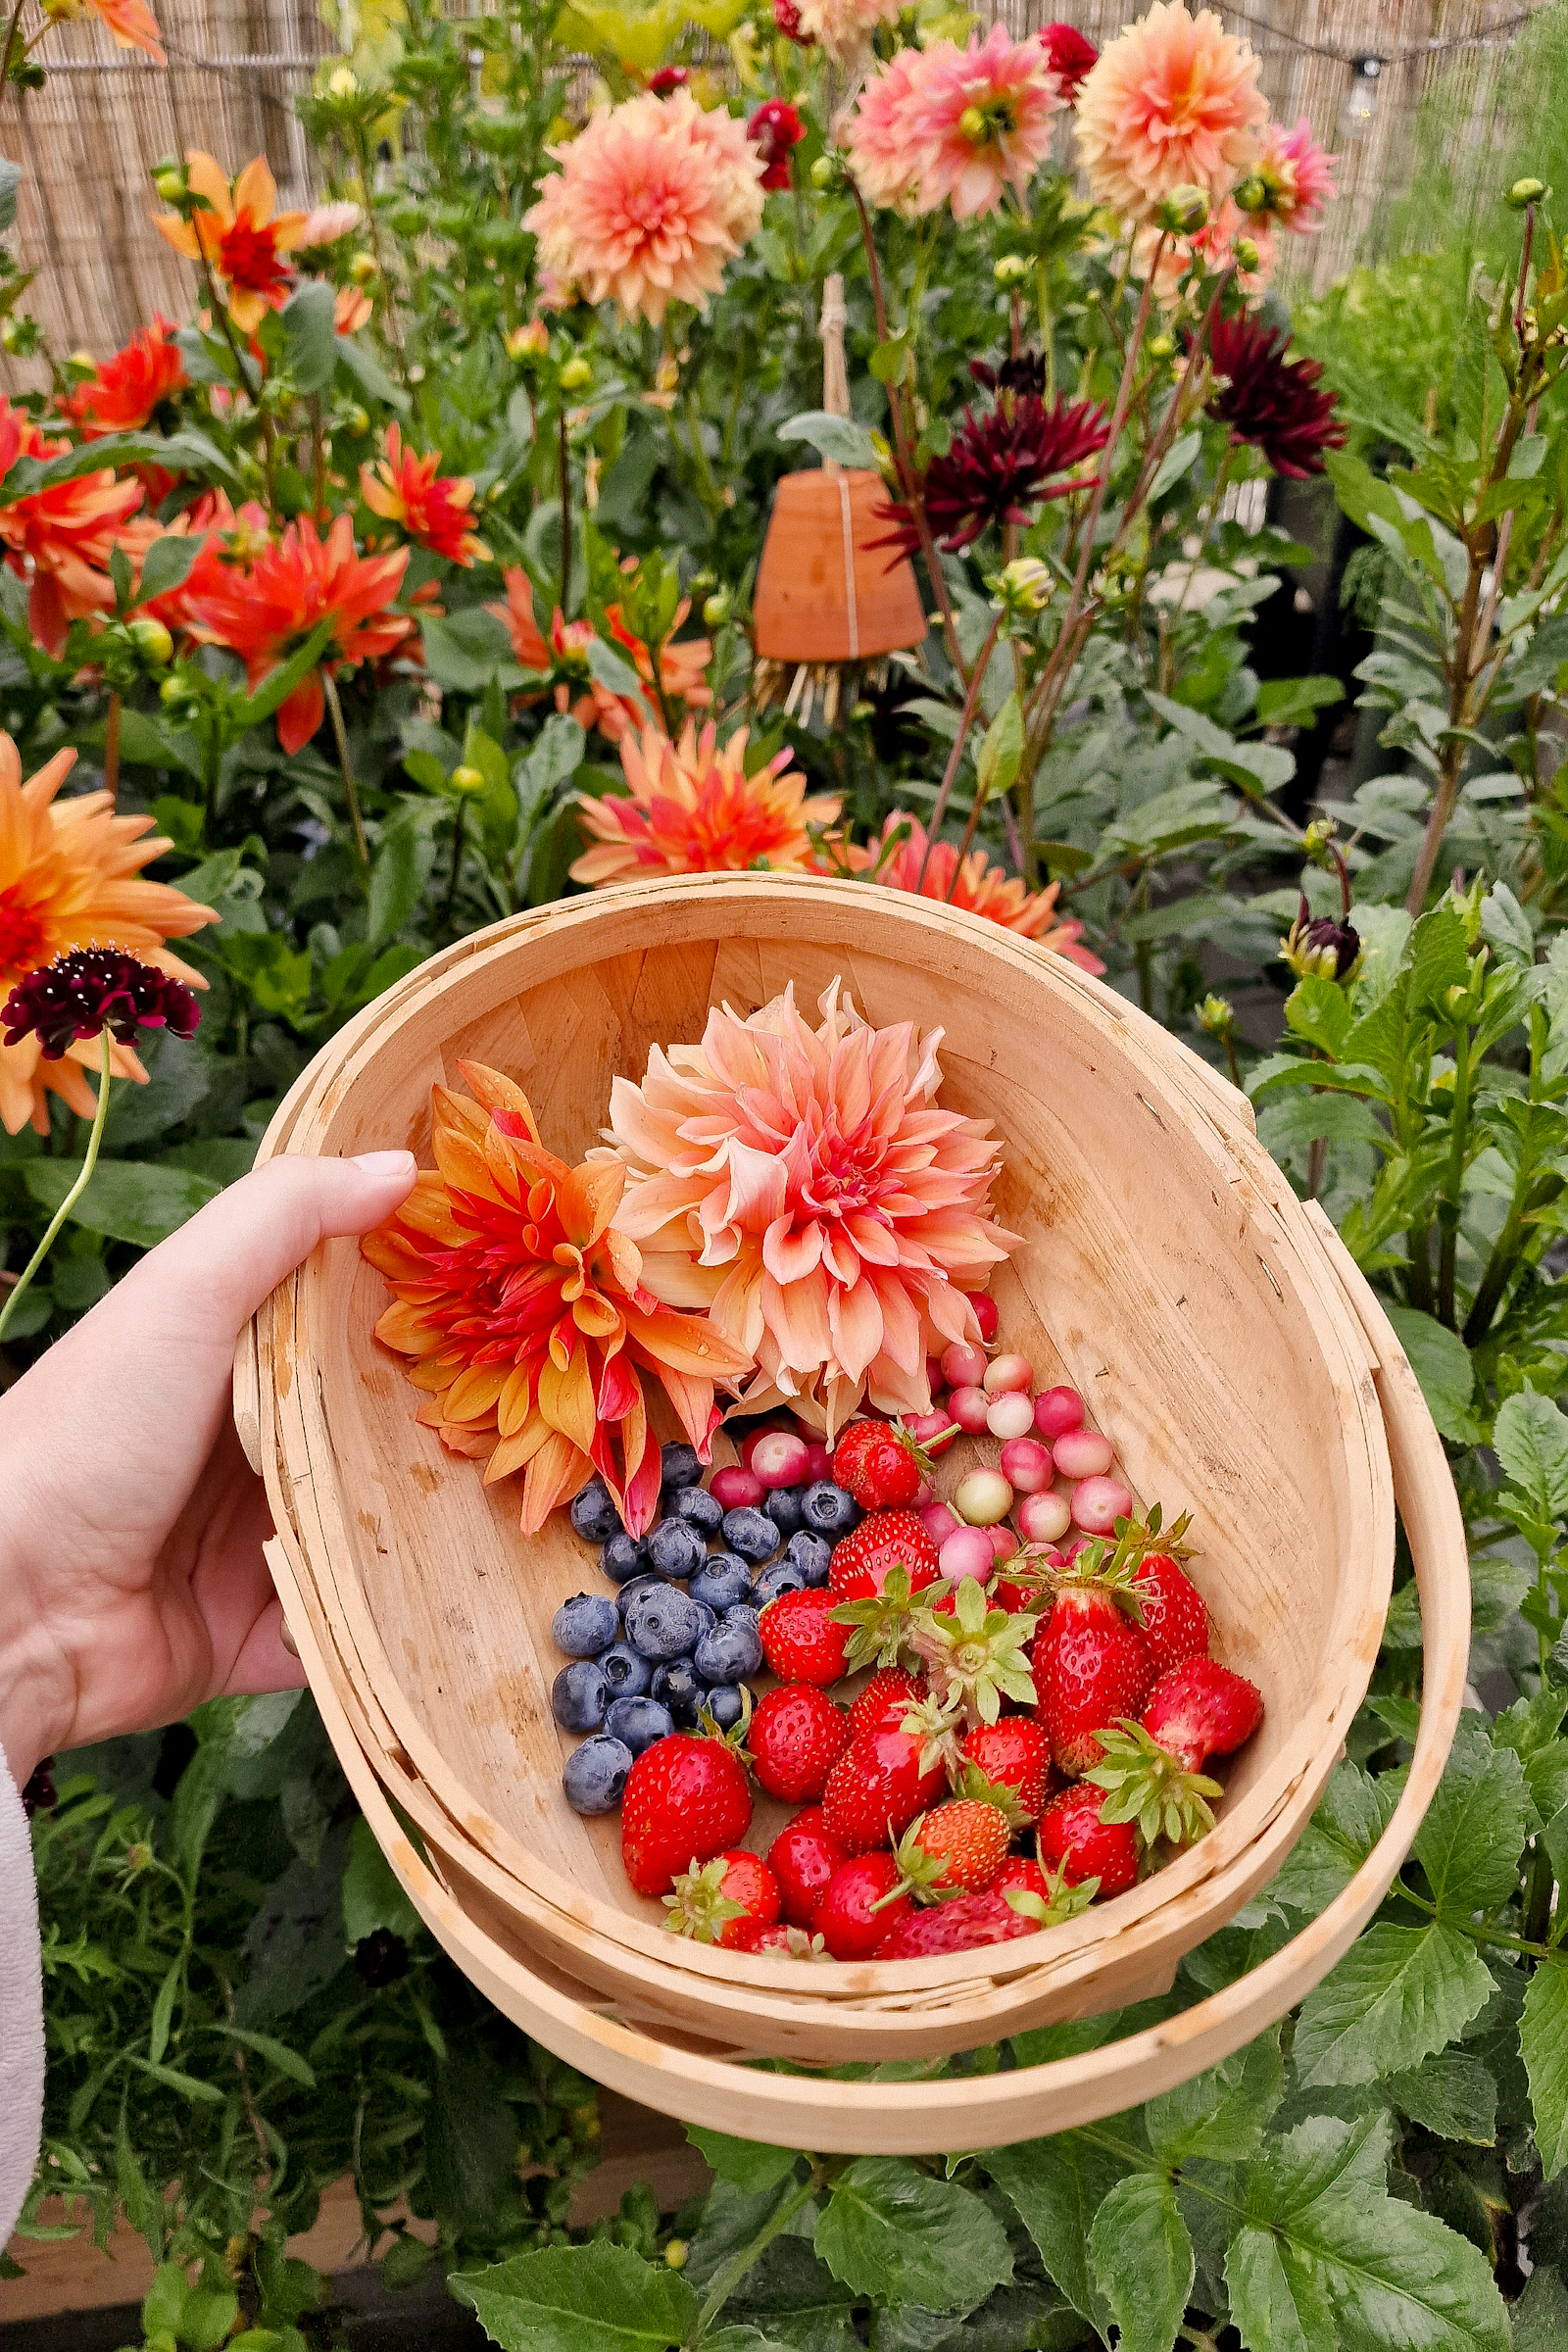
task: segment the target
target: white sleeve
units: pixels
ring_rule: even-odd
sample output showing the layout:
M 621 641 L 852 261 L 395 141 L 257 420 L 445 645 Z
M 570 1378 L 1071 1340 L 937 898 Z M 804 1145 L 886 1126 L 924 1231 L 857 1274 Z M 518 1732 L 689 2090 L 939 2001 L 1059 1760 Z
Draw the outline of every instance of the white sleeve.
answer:
M 32 2180 L 40 2147 L 44 2069 L 44 2042 L 38 1913 L 29 1830 L 21 1799 L 0 1753 L 0 2248 L 6 2244 Z

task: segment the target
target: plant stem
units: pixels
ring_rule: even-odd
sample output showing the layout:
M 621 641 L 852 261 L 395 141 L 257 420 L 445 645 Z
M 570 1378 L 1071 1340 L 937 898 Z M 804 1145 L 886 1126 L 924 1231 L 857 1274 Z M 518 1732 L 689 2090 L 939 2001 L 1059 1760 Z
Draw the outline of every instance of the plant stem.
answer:
M 103 776 L 103 789 L 109 794 L 112 808 L 118 793 L 122 706 L 122 698 L 118 691 L 111 691 L 106 718 Z
M 1454 1328 L 1456 1252 L 1465 1161 L 1465 1146 L 1469 1120 L 1469 1099 L 1471 1074 L 1469 1023 L 1463 1021 L 1455 1033 L 1455 1064 L 1449 1157 L 1439 1209 L 1441 1235 L 1438 1288 L 1438 1319 L 1448 1328 Z
M 344 719 L 335 681 L 328 667 L 323 662 L 320 675 L 337 750 L 347 800 L 356 857 L 364 874 L 368 875 L 369 856 L 363 824 Z
M 459 801 L 455 816 L 451 871 L 446 900 L 444 920 L 448 929 L 452 929 L 464 852 L 466 810 L 466 798 Z
M 753 2239 L 725 2264 L 715 2277 L 700 2309 L 697 2326 L 690 2342 L 695 2352 L 711 2322 L 739 2282 L 769 2244 L 816 2193 L 824 2179 L 820 2169 L 813 2161 L 810 2177 L 777 2207 Z
M 921 892 L 933 846 L 945 817 L 968 734 L 971 727 L 982 682 L 997 642 L 1004 614 L 999 612 L 982 646 L 967 687 L 957 734 L 954 743 L 928 825 L 926 847 L 915 884 L 915 896 Z
M 0 95 L 9 84 L 10 72 L 24 4 L 24 0 L 16 0 L 9 20 L 3 55 L 0 59 Z M 20 91 L 18 95 L 20 105 L 21 97 Z
M 18 1304 L 30 1286 L 59 1232 L 91 1178 L 99 1152 L 111 1090 L 113 1040 L 107 1027 L 100 1032 L 100 1083 L 96 1110 L 80 1171 L 49 1224 L 34 1252 L 0 1309 L 0 1345 L 3 1341 Z
M 571 510 L 569 457 L 569 436 L 566 410 L 563 402 L 560 416 L 559 432 L 560 462 L 560 488 L 562 530 L 561 601 L 562 614 L 569 618 L 570 606 L 572 514 Z

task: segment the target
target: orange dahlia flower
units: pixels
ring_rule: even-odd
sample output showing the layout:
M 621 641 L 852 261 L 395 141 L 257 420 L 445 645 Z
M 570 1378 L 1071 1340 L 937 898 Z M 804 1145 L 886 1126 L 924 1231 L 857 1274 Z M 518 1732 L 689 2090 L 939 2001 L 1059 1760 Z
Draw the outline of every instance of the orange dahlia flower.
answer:
M 294 280 L 282 258 L 298 244 L 309 216 L 305 212 L 277 213 L 277 188 L 265 157 L 256 157 L 231 184 L 214 157 L 204 151 L 186 151 L 188 187 L 205 203 L 188 220 L 174 214 L 156 216 L 153 223 L 174 251 L 191 260 L 204 259 L 226 292 L 227 308 L 237 329 L 251 335 L 270 309 L 281 309 Z
M 334 303 L 334 328 L 339 335 L 349 335 L 355 333 L 368 321 L 372 315 L 373 307 L 371 300 L 359 287 L 348 285 L 338 289 Z
M 475 496 L 472 479 L 439 476 L 440 450 L 419 457 L 404 448 L 399 426 L 393 422 L 386 431 L 385 456 L 374 465 L 361 465 L 361 496 L 374 514 L 399 523 L 411 538 L 433 553 L 467 568 L 476 560 L 489 561 L 489 551 L 472 527 L 468 510 Z
M 677 745 L 652 725 L 621 740 L 620 754 L 629 793 L 579 801 L 580 821 L 597 842 L 570 868 L 572 879 L 598 885 L 647 873 L 689 873 L 765 866 L 773 870 L 798 870 L 808 865 L 814 852 L 808 826 L 835 823 L 842 804 L 836 797 L 808 798 L 804 773 L 789 770 L 793 755 L 787 746 L 751 776 L 744 767 L 748 730 L 741 729 L 719 748 L 711 721 L 699 734 L 689 720 Z
M 588 619 L 566 622 L 559 607 L 553 613 L 548 644 L 536 622 L 528 574 L 518 565 L 503 569 L 506 600 L 485 607 L 507 625 L 516 662 L 524 669 L 549 674 L 556 710 L 570 712 L 586 730 L 595 727 L 616 745 L 630 729 L 662 724 L 656 698 L 652 695 L 653 660 L 649 646 L 626 627 L 618 603 L 605 609 L 612 640 L 630 657 L 643 682 L 642 697 L 618 696 L 589 673 L 586 654 L 597 633 Z M 660 678 L 666 703 L 678 700 L 690 710 L 710 708 L 713 696 L 705 679 L 713 647 L 707 637 L 677 640 L 671 635 L 661 650 Z M 681 600 L 671 625 L 678 630 L 689 613 L 690 600 Z
M 408 1377 L 426 1394 L 417 1417 L 456 1451 L 487 1459 L 486 1484 L 522 1471 L 521 1529 L 530 1536 L 597 1471 L 603 1477 L 630 1533 L 641 1535 L 657 1512 L 661 1476 L 660 1446 L 649 1430 L 641 1373 L 658 1378 L 692 1445 L 706 1461 L 719 1417 L 714 1382 L 733 1383 L 748 1370 L 749 1358 L 700 1317 L 671 1311 L 642 1286 L 640 1251 L 612 1223 L 625 1188 L 627 1170 L 610 1153 L 571 1168 L 543 1149 L 528 1102 L 513 1081 L 480 1064 L 458 1064 L 470 1098 L 438 1086 L 432 1094 L 434 1170 L 421 1173 L 401 1208 L 360 1246 L 396 1294 L 375 1327 L 378 1338 L 409 1358 Z
M 50 23 L 76 19 L 90 12 L 106 26 L 118 46 L 141 50 L 158 66 L 168 65 L 155 16 L 145 0 L 49 0 L 44 12 Z
M 121 481 L 108 468 L 0 505 L 0 547 L 11 569 L 30 581 L 27 620 L 35 638 L 57 660 L 63 652 L 71 621 L 114 609 L 115 595 L 107 567 L 115 545 L 143 500 L 140 484 Z M 27 416 L 0 395 L 0 483 L 21 457 L 48 459 L 68 452 L 69 440 L 47 438 Z
M 1129 222 L 1152 220 L 1163 199 L 1182 186 L 1200 186 L 1216 207 L 1257 163 L 1268 107 L 1257 86 L 1258 60 L 1249 45 L 1224 30 L 1220 18 L 1206 8 L 1194 17 L 1181 0 L 1154 0 L 1148 12 L 1106 45 L 1079 90 L 1075 131 L 1093 197 Z
M 1100 974 L 1106 967 L 1090 950 L 1080 945 L 1084 925 L 1076 919 L 1057 920 L 1055 910 L 1060 885 L 1055 881 L 1030 894 L 1022 881 L 990 862 L 983 851 L 974 848 L 958 865 L 956 847 L 941 838 L 932 844 L 927 858 L 927 835 L 917 817 L 897 808 L 888 815 L 881 835 L 864 847 L 848 849 L 849 863 L 857 873 L 875 867 L 889 837 L 902 826 L 909 826 L 908 838 L 887 858 L 873 878 L 882 885 L 969 910 L 1061 955 L 1091 973 Z
M 157 314 L 151 325 L 136 333 L 125 347 L 101 364 L 93 377 L 76 388 L 61 406 L 86 438 L 144 427 L 162 405 L 187 386 L 188 380 L 172 323 Z
M 287 524 L 276 544 L 263 545 L 247 564 L 220 567 L 220 575 L 192 595 L 187 584 L 183 600 L 187 626 L 201 639 L 225 646 L 245 659 L 252 687 L 283 662 L 325 618 L 332 618 L 332 671 L 384 656 L 403 644 L 416 627 L 409 615 L 388 612 L 400 589 L 408 561 L 408 549 L 365 558 L 356 553 L 349 516 L 339 514 L 323 541 L 309 515 Z M 324 696 L 318 667 L 280 705 L 276 713 L 278 740 L 286 753 L 298 751 L 317 731 L 324 713 Z
M 797 1012 L 792 989 L 744 1020 L 725 1006 L 711 1009 L 702 1043 L 653 1050 L 642 1085 L 617 1076 L 612 1089 L 611 1133 L 633 1177 L 615 1223 L 642 1247 L 646 1287 L 677 1307 L 707 1306 L 712 1327 L 760 1368 L 742 1399 L 748 1412 L 782 1404 L 832 1435 L 866 1396 L 884 1411 L 929 1410 L 926 1359 L 956 1340 L 977 1341 L 979 1324 L 965 1292 L 983 1287 L 1019 1239 L 998 1226 L 988 1207 L 1002 1150 L 986 1125 L 938 1106 L 940 1029 L 920 1039 L 909 1022 L 876 1030 L 859 1017 L 835 981 L 820 1000 L 821 1027 L 814 1029 Z
M 173 887 L 142 878 L 139 869 L 171 849 L 171 842 L 153 835 L 151 815 L 116 816 L 111 796 L 103 790 L 56 802 L 77 755 L 65 749 L 24 784 L 16 743 L 0 732 L 0 999 L 29 972 L 71 950 L 111 944 L 196 988 L 207 986 L 201 976 L 167 951 L 165 943 L 218 919 L 215 909 L 197 904 Z M 40 1134 L 49 1132 L 47 1092 L 58 1093 L 77 1114 L 91 1118 L 96 1104 L 78 1064 L 98 1069 L 98 1044 L 72 1047 L 63 1060 L 44 1060 L 37 1036 L 0 1047 L 0 1120 L 12 1135 L 30 1122 Z M 145 1080 L 146 1072 L 131 1050 L 116 1046 L 112 1065 L 117 1074 Z

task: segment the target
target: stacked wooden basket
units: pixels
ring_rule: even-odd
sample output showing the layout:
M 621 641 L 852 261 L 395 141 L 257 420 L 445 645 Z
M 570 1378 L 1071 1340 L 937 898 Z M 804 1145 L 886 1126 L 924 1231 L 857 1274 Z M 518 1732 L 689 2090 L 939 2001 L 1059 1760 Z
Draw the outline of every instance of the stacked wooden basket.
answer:
M 561 903 L 467 939 L 397 985 L 329 1043 L 278 1110 L 262 1156 L 427 1147 L 430 1086 L 471 1056 L 516 1076 L 552 1148 L 574 1159 L 598 1140 L 614 1073 L 642 1074 L 650 1045 L 699 1037 L 710 1002 L 749 1011 L 793 982 L 806 1006 L 839 974 L 868 1018 L 943 1027 L 944 1101 L 995 1123 L 1006 1146 L 997 1211 L 1025 1241 L 997 1288 L 1008 1343 L 1102 1405 L 1136 1492 L 1198 1512 L 1199 1575 L 1226 1658 L 1264 1690 L 1265 1725 L 1232 1771 L 1214 1834 L 1131 1892 L 1041 1936 L 935 1960 L 836 1966 L 727 1952 L 669 1936 L 625 1884 L 615 1820 L 579 1820 L 560 1789 L 564 1743 L 550 1713 L 554 1607 L 595 1575 L 563 1512 L 531 1543 L 517 1534 L 515 1501 L 415 1422 L 416 1396 L 371 1333 L 385 1291 L 351 1241 L 329 1243 L 269 1299 L 238 1351 L 236 1418 L 272 1501 L 274 1578 L 336 1752 L 394 1868 L 436 1937 L 509 2017 L 593 2077 L 667 2113 L 756 2138 L 824 2151 L 929 2152 L 1015 2140 L 1113 2113 L 1215 2063 L 1291 2008 L 1344 1951 L 1389 1887 L 1441 1773 L 1462 1697 L 1470 1592 L 1463 1535 L 1442 1446 L 1390 1324 L 1320 1212 L 1301 1205 L 1253 1136 L 1248 1104 L 1170 1036 L 1067 962 L 975 917 L 873 886 L 749 874 L 672 879 Z M 1426 1697 L 1409 1778 L 1387 1832 L 1338 1900 L 1262 1967 L 1166 2023 L 1084 2055 L 945 2080 L 942 2057 L 1166 1989 L 1181 1956 L 1231 1918 L 1276 1872 L 1308 1819 L 1366 1689 L 1391 1593 L 1396 1501 L 1416 1571 L 1424 1629 Z M 822 2080 L 821 2067 L 931 2060 L 934 2080 Z

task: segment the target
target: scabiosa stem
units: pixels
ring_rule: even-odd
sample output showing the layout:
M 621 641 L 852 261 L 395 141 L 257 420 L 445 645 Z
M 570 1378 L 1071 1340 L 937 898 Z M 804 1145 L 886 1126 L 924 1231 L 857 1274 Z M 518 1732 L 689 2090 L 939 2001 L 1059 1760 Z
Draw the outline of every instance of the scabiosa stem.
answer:
M 2 1345 L 19 1302 L 30 1287 L 61 1229 L 91 1179 L 100 1149 L 111 1090 L 113 1038 L 107 1025 L 100 1033 L 100 1081 L 96 1110 L 81 1169 L 45 1231 L 43 1237 L 0 1310 L 0 1343 Z

